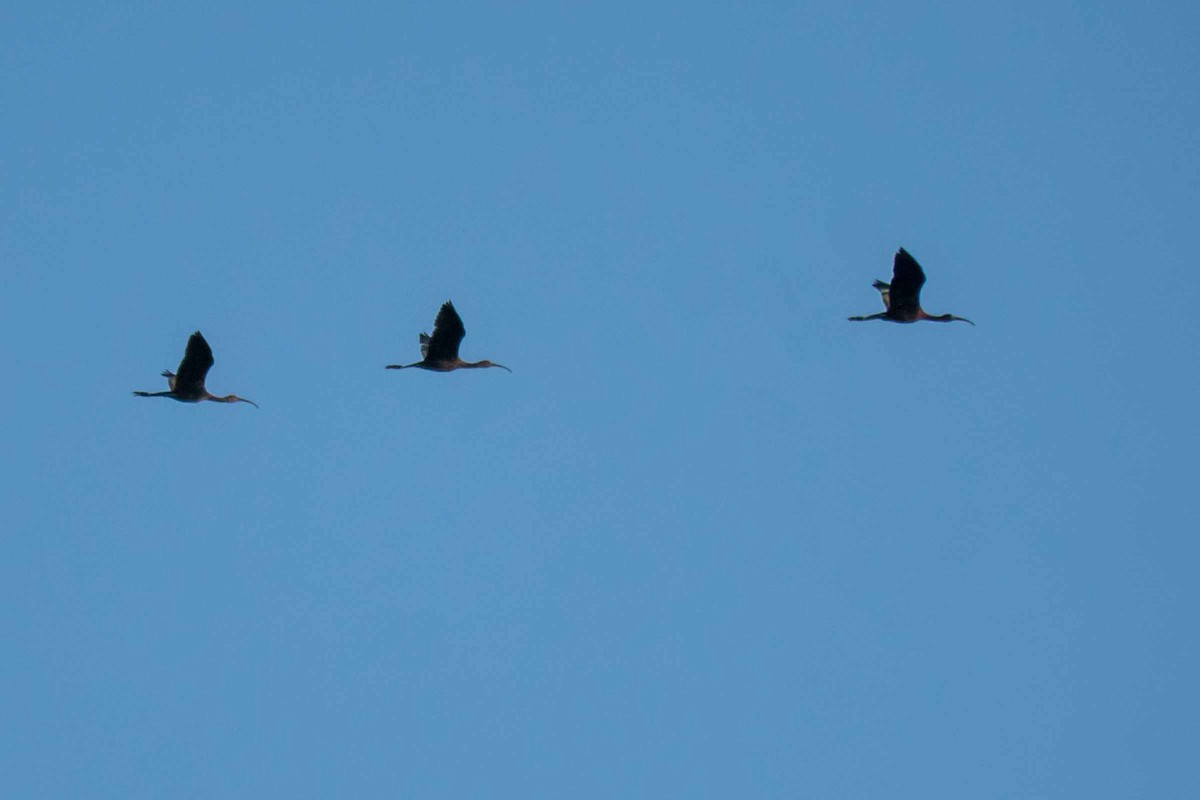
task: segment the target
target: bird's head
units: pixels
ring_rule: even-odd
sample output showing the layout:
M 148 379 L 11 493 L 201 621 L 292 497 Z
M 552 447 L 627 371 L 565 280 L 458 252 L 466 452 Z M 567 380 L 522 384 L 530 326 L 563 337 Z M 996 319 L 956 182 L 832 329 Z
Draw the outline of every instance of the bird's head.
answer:
M 484 361 L 478 362 L 478 366 L 485 367 L 494 367 L 503 369 L 507 371 L 512 372 L 512 370 L 505 366 L 492 362 L 488 360 L 482 360 Z
M 226 403 L 239 402 L 243 402 L 251 404 L 256 408 L 260 407 L 253 401 L 231 394 L 221 399 Z
M 950 314 L 946 314 L 935 316 L 926 314 L 922 311 L 920 311 L 921 316 L 911 320 L 905 320 L 914 322 L 918 319 L 924 319 L 930 321 L 942 322 L 961 321 L 966 322 L 974 326 L 975 324 L 970 320 Z

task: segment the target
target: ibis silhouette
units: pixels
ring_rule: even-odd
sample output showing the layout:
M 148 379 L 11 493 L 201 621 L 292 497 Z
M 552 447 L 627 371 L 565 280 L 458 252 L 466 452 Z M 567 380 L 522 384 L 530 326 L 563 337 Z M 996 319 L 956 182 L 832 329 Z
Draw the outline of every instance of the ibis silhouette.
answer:
M 926 280 L 924 272 L 919 264 L 904 248 L 900 248 L 894 258 L 893 277 L 891 285 L 877 280 L 872 284 L 880 293 L 885 308 L 884 312 L 866 316 L 854 316 L 847 318 L 851 321 L 863 321 L 879 319 L 901 323 L 911 323 L 921 320 L 940 322 L 961 321 L 974 325 L 969 319 L 948 314 L 934 316 L 927 313 L 920 307 L 920 291 Z
M 259 408 L 253 401 L 232 394 L 225 396 L 217 396 L 208 392 L 205 386 L 205 378 L 214 361 L 212 351 L 200 331 L 196 331 L 189 338 L 183 358 L 176 372 L 164 371 L 160 374 L 168 379 L 169 392 L 150 392 L 134 391 L 133 395 L 141 397 L 166 397 L 182 402 L 197 403 L 205 400 L 224 403 L 245 402 Z
M 463 361 L 458 354 L 460 344 L 466 332 L 461 319 L 450 301 L 446 301 L 441 307 L 435 319 L 432 336 L 421 332 L 419 339 L 423 360 L 407 365 L 386 365 L 387 369 L 419 368 L 432 371 L 447 372 L 459 369 L 496 367 L 511 372 L 508 367 L 486 360 L 472 363 Z

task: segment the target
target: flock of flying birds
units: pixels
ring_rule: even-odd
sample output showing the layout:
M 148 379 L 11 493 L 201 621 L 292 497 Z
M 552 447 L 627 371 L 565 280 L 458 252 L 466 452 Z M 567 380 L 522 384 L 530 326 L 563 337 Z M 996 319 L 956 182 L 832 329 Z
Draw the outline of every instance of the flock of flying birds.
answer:
M 949 314 L 934 316 L 927 313 L 920 307 L 919 295 L 926 278 L 921 266 L 904 248 L 900 248 L 894 258 L 892 284 L 877 280 L 872 284 L 880 293 L 885 311 L 876 314 L 848 317 L 850 321 L 884 320 L 901 323 L 910 323 L 922 320 L 941 322 L 962 321 L 974 325 L 970 320 Z M 181 402 L 196 403 L 205 400 L 224 403 L 245 402 L 258 407 L 253 401 L 231 394 L 224 396 L 213 395 L 206 389 L 205 379 L 214 362 L 212 350 L 200 332 L 196 331 L 189 338 L 183 358 L 176 372 L 165 371 L 161 374 L 168 379 L 168 392 L 134 391 L 133 395 L 141 397 L 167 397 Z M 457 369 L 497 367 L 512 372 L 509 368 L 491 361 L 467 362 L 459 358 L 459 346 L 467 331 L 451 302 L 447 301 L 440 309 L 435 320 L 432 335 L 421 333 L 419 338 L 422 360 L 407 365 L 387 365 L 387 369 L 419 368 L 439 372 L 449 372 Z

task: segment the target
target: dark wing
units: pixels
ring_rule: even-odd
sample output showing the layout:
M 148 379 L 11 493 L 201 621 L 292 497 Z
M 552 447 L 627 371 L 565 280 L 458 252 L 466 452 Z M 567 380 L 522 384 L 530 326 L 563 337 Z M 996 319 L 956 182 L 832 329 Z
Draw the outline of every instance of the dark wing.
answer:
M 926 278 L 921 266 L 904 248 L 900 248 L 894 258 L 893 279 L 891 283 L 888 301 L 890 309 L 895 312 L 914 311 L 919 307 L 919 295 Z
M 178 368 L 174 383 L 174 388 L 179 391 L 187 391 L 202 388 L 207 374 L 214 363 L 212 352 L 208 344 L 200 332 L 196 331 L 189 338 L 184 357 Z
M 423 343 L 423 353 L 426 359 L 432 361 L 454 360 L 458 358 L 459 346 L 465 335 L 465 329 L 461 320 L 451 302 L 447 301 L 441 307 L 436 317 L 432 333 L 427 344 Z

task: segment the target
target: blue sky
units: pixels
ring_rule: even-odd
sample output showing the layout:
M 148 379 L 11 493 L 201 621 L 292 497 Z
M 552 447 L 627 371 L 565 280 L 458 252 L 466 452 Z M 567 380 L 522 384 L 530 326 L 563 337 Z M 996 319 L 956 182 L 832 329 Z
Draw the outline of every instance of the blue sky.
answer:
M 627 3 L 17 4 L 0 11 L 0 328 L 4 557 L 0 561 L 0 774 L 10 797 L 1181 797 L 1193 788 L 1197 722 L 1195 422 L 1197 325 L 1190 294 L 1200 179 L 1197 10 L 1194 4 Z M 879 308 L 873 289 L 902 244 L 926 267 L 925 309 L 972 318 L 968 325 L 846 323 Z M 255 408 L 134 399 L 131 390 L 159 390 L 197 328 L 216 352 L 208 388 L 255 399 Z M 468 327 L 462 355 L 512 367 L 442 375 L 382 368 L 418 359 L 417 336 L 451 298 Z

